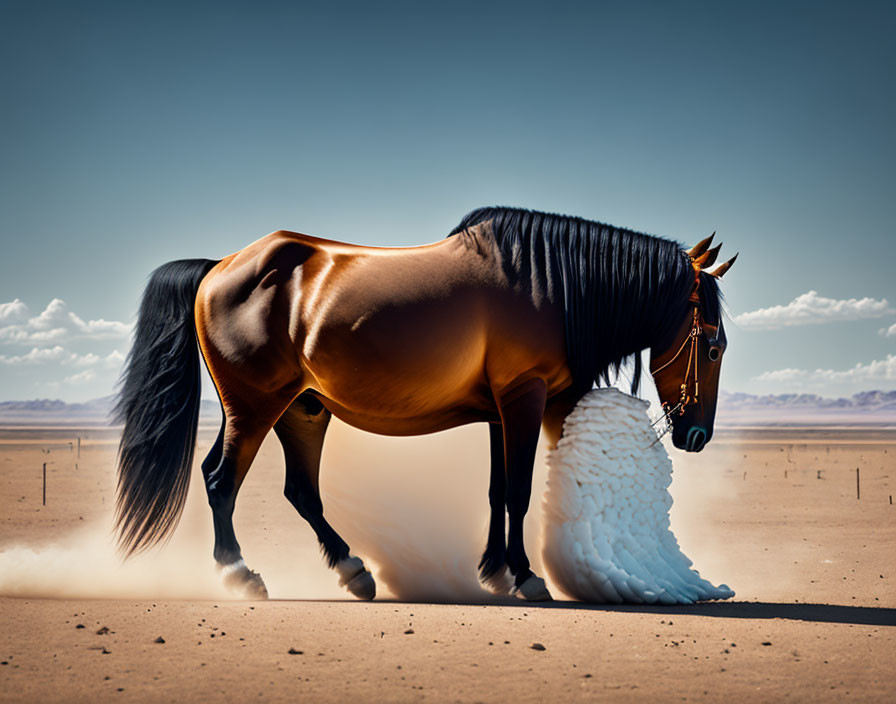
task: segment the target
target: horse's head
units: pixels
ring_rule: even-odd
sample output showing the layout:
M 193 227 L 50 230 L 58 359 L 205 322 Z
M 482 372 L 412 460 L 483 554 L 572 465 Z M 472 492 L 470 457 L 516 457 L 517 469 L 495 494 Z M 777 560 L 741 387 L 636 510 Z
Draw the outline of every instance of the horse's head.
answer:
M 651 349 L 650 367 L 666 418 L 671 424 L 672 440 L 675 447 L 691 452 L 700 452 L 712 438 L 721 364 L 727 342 L 721 318 L 717 281 L 733 264 L 737 255 L 711 272 L 703 270 L 715 262 L 721 245 L 710 249 L 712 235 L 688 252 L 695 273 L 694 286 L 690 294 L 685 314 L 671 342 Z

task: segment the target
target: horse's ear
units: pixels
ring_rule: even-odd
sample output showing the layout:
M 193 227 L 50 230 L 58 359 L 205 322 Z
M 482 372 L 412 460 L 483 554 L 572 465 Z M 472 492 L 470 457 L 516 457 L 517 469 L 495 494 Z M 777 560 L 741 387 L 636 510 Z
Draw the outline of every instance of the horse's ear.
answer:
M 716 278 L 721 278 L 731 267 L 737 258 L 740 253 L 736 253 L 731 259 L 726 262 L 722 264 L 713 271 L 707 273 L 712 276 Z
M 689 257 L 693 260 L 703 254 L 709 247 L 716 233 L 714 232 L 709 237 L 701 241 L 688 252 Z
M 693 265 L 702 269 L 711 266 L 716 260 L 722 245 L 722 244 L 708 250 L 693 261 Z

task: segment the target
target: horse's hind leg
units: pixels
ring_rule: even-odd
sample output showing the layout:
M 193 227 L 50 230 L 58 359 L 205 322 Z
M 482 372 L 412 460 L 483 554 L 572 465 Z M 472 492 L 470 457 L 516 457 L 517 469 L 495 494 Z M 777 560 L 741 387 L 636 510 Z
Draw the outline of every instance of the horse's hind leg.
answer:
M 282 403 L 278 408 L 275 400 L 266 400 L 267 413 L 252 412 L 248 407 L 237 413 L 232 402 L 225 407 L 225 419 L 214 445 L 202 465 L 208 499 L 212 511 L 215 537 L 214 558 L 228 587 L 249 598 L 267 598 L 267 590 L 261 577 L 245 565 L 233 526 L 233 512 L 238 491 L 264 438 L 275 418 L 272 414 L 275 407 L 278 413 L 286 403 Z
M 503 428 L 502 423 L 490 423 L 489 427 L 490 441 L 490 478 L 489 491 L 490 517 L 486 547 L 479 565 L 481 582 L 493 592 L 502 594 L 507 592 L 511 586 L 507 578 L 505 518 L 506 510 L 506 479 Z
M 285 496 L 316 533 L 329 566 L 340 573 L 340 583 L 358 598 L 373 599 L 375 595 L 375 582 L 359 558 L 350 555 L 349 547 L 323 516 L 323 509 L 319 488 L 319 472 L 323 441 L 331 415 L 313 395 L 303 394 L 298 397 L 276 423 L 274 429 L 283 447 L 286 465 Z
M 247 567 L 242 557 L 240 547 L 235 535 L 232 518 L 238 487 L 236 483 L 236 463 L 230 458 L 225 459 L 223 455 L 223 445 L 226 424 L 225 420 L 213 446 L 202 465 L 209 504 L 212 510 L 215 541 L 213 554 L 226 586 L 251 598 L 267 598 L 267 590 L 261 577 Z

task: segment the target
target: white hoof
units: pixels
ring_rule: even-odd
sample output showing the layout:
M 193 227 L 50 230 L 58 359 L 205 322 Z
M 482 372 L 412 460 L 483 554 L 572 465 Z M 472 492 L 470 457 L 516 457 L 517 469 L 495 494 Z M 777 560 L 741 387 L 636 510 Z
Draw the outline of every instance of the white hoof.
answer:
M 508 569 L 505 566 L 501 571 L 496 574 L 484 579 L 480 576 L 480 583 L 484 589 L 493 594 L 503 596 L 511 593 L 513 584 L 511 576 Z
M 340 575 L 339 584 L 347 588 L 349 592 L 361 600 L 373 600 L 376 594 L 376 585 L 371 573 L 365 568 L 361 559 L 351 556 L 335 564 Z
M 241 559 L 236 562 L 220 567 L 221 578 L 225 586 L 241 598 L 257 600 L 264 600 L 268 598 L 268 593 L 265 585 L 260 575 L 247 567 L 244 561 Z
M 533 574 L 524 582 L 513 590 L 514 595 L 529 601 L 551 601 L 552 597 L 543 579 L 539 578 Z

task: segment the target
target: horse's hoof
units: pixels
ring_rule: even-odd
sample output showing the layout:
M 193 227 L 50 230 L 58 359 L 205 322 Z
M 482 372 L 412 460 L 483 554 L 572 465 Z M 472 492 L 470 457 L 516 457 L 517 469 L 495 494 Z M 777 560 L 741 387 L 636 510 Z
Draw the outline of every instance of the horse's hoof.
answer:
M 340 575 L 339 585 L 347 588 L 355 597 L 365 600 L 371 600 L 375 598 L 376 592 L 376 585 L 373 576 L 364 566 L 360 558 L 351 556 L 337 563 L 336 568 Z
M 264 600 L 268 598 L 268 593 L 264 582 L 259 574 L 249 569 L 241 559 L 239 561 L 221 568 L 222 578 L 224 585 L 233 592 L 242 598 L 253 600 Z
M 528 601 L 552 601 L 552 597 L 545 584 L 544 580 L 538 577 L 533 574 L 520 585 L 513 590 L 513 594 Z
M 375 581 L 371 573 L 365 569 L 365 570 L 357 575 L 344 586 L 356 597 L 363 600 L 373 600 L 376 595 L 376 586 Z
M 510 593 L 512 588 L 512 582 L 509 571 L 506 566 L 494 574 L 486 576 L 480 574 L 479 581 L 483 588 L 489 592 L 496 595 L 506 595 Z

